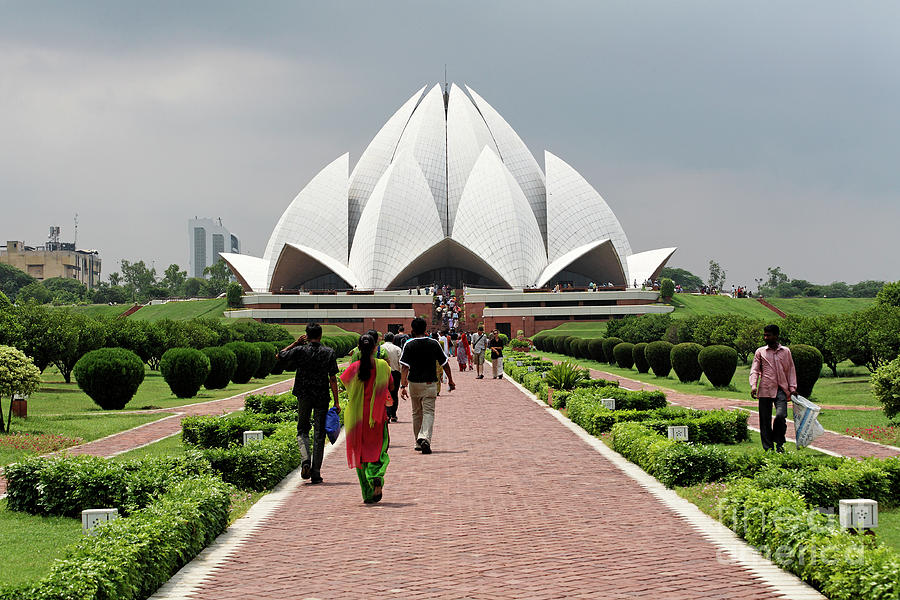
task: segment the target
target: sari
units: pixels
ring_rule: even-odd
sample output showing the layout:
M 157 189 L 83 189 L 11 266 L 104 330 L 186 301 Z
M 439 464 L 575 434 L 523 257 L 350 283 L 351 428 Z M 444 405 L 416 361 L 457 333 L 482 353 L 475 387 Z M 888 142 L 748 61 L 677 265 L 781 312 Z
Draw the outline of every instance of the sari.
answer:
M 368 381 L 361 381 L 358 377 L 360 362 L 356 361 L 350 364 L 339 377 L 348 393 L 348 399 L 343 409 L 348 466 L 356 469 L 364 501 L 374 501 L 374 488 L 382 486 L 389 459 L 387 452 L 389 444 L 386 405 L 391 399 L 389 390 L 390 368 L 387 362 L 376 358 L 375 366 Z

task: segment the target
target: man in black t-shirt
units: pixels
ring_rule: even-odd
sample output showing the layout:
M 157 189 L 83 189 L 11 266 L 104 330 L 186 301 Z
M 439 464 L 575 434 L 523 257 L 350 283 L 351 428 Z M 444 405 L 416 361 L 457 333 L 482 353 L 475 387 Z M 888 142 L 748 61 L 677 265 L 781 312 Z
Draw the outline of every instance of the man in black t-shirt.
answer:
M 455 386 L 447 357 L 439 342 L 426 336 L 426 321 L 420 317 L 412 321 L 411 328 L 413 337 L 406 342 L 400 359 L 401 371 L 400 393 L 402 398 L 411 400 L 413 427 L 416 444 L 415 449 L 425 454 L 430 454 L 437 390 L 436 384 L 437 376 L 435 366 L 439 363 L 447 376 L 449 391 L 453 391 Z
M 301 335 L 296 341 L 279 352 L 277 357 L 296 367 L 295 380 L 292 393 L 298 398 L 298 443 L 301 454 L 301 477 L 315 484 L 322 482 L 320 471 L 323 459 L 326 434 L 325 426 L 330 390 L 334 407 L 340 410 L 336 376 L 338 369 L 335 351 L 331 348 L 321 344 L 322 332 L 321 326 L 315 323 L 309 323 L 306 327 L 306 335 Z M 311 454 L 309 435 L 311 413 L 313 418 L 314 440 Z

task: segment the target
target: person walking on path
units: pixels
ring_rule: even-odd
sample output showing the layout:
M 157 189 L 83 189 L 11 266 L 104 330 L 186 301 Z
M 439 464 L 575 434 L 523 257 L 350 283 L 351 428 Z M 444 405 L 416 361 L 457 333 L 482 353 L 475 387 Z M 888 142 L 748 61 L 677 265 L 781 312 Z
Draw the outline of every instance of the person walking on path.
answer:
M 387 360 L 387 356 L 383 347 L 384 346 L 379 345 L 379 334 L 377 330 L 371 329 L 364 335 L 368 335 L 373 339 L 375 346 L 374 357 L 380 359 Z M 349 361 L 354 362 L 360 359 L 360 351 L 358 347 L 353 350 Z
M 776 324 L 764 326 L 764 340 L 766 344 L 755 351 L 749 378 L 751 398 L 758 398 L 758 404 L 760 427 L 760 435 L 763 448 L 767 451 L 774 447 L 777 452 L 784 452 L 787 410 L 787 400 L 797 391 L 797 379 L 795 367 L 790 350 L 779 343 L 780 330 Z M 773 403 L 775 408 L 774 424 L 772 418 Z
M 492 332 L 489 344 L 490 353 L 491 353 L 493 379 L 503 379 L 503 343 L 498 331 L 496 329 Z
M 477 328 L 477 332 L 473 337 L 471 347 L 473 354 L 473 362 L 475 363 L 476 371 L 476 379 L 483 379 L 484 375 L 483 376 L 485 353 L 488 347 L 488 339 L 484 332 L 484 326 L 480 324 Z
M 437 340 L 426 337 L 426 321 L 420 317 L 412 320 L 411 329 L 412 337 L 404 346 L 400 360 L 401 368 L 400 394 L 402 398 L 411 400 L 412 410 L 413 431 L 416 442 L 415 449 L 425 454 L 430 454 L 435 412 L 435 406 L 437 393 L 435 363 L 440 363 L 448 379 L 448 387 L 451 392 L 456 388 L 446 355 Z
M 464 332 L 458 335 L 456 342 L 456 356 L 460 372 L 464 372 L 466 370 L 469 360 L 470 351 L 467 337 Z
M 349 398 L 344 410 L 344 425 L 346 432 L 347 459 L 349 467 L 356 469 L 364 502 L 368 504 L 379 502 L 382 498 L 385 472 L 390 461 L 388 454 L 389 440 L 386 409 L 393 403 L 390 391 L 393 385 L 388 362 L 374 357 L 375 341 L 367 333 L 361 337 L 358 345 L 360 358 L 345 369 L 340 378 L 348 392 Z
M 393 343 L 396 338 L 392 332 L 385 333 L 385 343 L 381 346 L 386 355 L 386 360 L 390 367 L 393 385 L 389 388 L 393 402 L 387 409 L 387 414 L 390 422 L 397 422 L 398 395 L 400 380 L 400 356 L 402 351 L 400 347 Z
M 294 342 L 280 351 L 276 356 L 296 369 L 295 380 L 292 392 L 298 399 L 298 443 L 301 455 L 301 478 L 309 479 L 312 484 L 322 483 L 322 479 L 320 471 L 323 459 L 326 435 L 325 428 L 326 417 L 328 410 L 328 393 L 330 389 L 334 407 L 340 411 L 336 376 L 338 372 L 336 355 L 333 349 L 321 344 L 322 328 L 316 323 L 309 323 L 306 327 L 306 334 L 301 336 Z M 314 438 L 311 453 L 309 435 L 311 414 L 313 419 Z

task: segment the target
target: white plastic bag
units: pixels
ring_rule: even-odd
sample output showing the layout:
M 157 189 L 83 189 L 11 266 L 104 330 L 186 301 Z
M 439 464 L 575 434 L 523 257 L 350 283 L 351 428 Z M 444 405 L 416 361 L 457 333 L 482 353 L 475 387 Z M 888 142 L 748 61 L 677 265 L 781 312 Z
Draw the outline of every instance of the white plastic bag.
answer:
M 797 447 L 805 447 L 809 445 L 817 438 L 823 434 L 825 430 L 818 421 L 817 417 L 820 411 L 820 407 L 802 396 L 796 395 L 791 396 L 792 401 L 796 443 Z

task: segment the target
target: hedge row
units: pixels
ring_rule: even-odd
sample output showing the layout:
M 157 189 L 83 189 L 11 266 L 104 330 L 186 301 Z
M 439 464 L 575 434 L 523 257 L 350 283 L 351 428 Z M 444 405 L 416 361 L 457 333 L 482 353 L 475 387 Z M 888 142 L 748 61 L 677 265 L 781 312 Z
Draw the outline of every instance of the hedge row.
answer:
M 242 446 L 232 446 L 228 448 L 211 448 L 203 451 L 203 456 L 210 462 L 212 469 L 220 475 L 224 481 L 233 484 L 242 489 L 261 491 L 272 488 L 301 464 L 301 456 L 296 437 L 296 425 L 285 423 L 276 433 L 260 442 Z
M 870 600 L 895 599 L 900 595 L 900 554 L 885 545 L 877 546 L 873 537 L 852 535 L 835 524 L 834 520 L 811 508 L 799 493 L 785 489 L 760 489 L 751 482 L 742 482 L 728 487 L 720 501 L 720 511 L 723 523 L 782 568 L 795 574 L 833 600 L 855 600 L 862 597 Z
M 277 425 L 282 419 L 276 416 L 265 415 L 260 413 L 252 414 L 236 414 L 224 416 L 190 416 L 182 419 L 182 439 L 184 443 L 206 449 L 211 448 L 227 448 L 231 445 L 243 445 L 243 432 L 251 430 L 262 430 L 264 437 L 270 436 L 275 432 Z
M 280 414 L 293 413 L 291 418 L 296 419 L 296 413 L 298 405 L 296 397 L 290 392 L 286 392 L 278 395 L 256 394 L 246 395 L 244 401 L 244 411 L 248 413 Z
M 99 507 L 118 508 L 122 514 L 127 515 L 145 507 L 181 481 L 211 474 L 210 464 L 196 452 L 188 452 L 182 457 L 151 457 L 122 462 L 94 456 L 31 457 L 5 467 L 4 472 L 8 484 L 7 499 L 9 509 L 41 515 L 79 516 L 82 510 Z
M 121 518 L 99 527 L 96 535 L 84 537 L 69 548 L 64 558 L 55 562 L 46 577 L 32 584 L 0 590 L 0 600 L 84 600 L 109 599 L 126 600 L 147 598 L 227 528 L 230 499 L 228 487 L 218 478 L 207 475 L 178 482 L 156 501 L 125 518 Z

